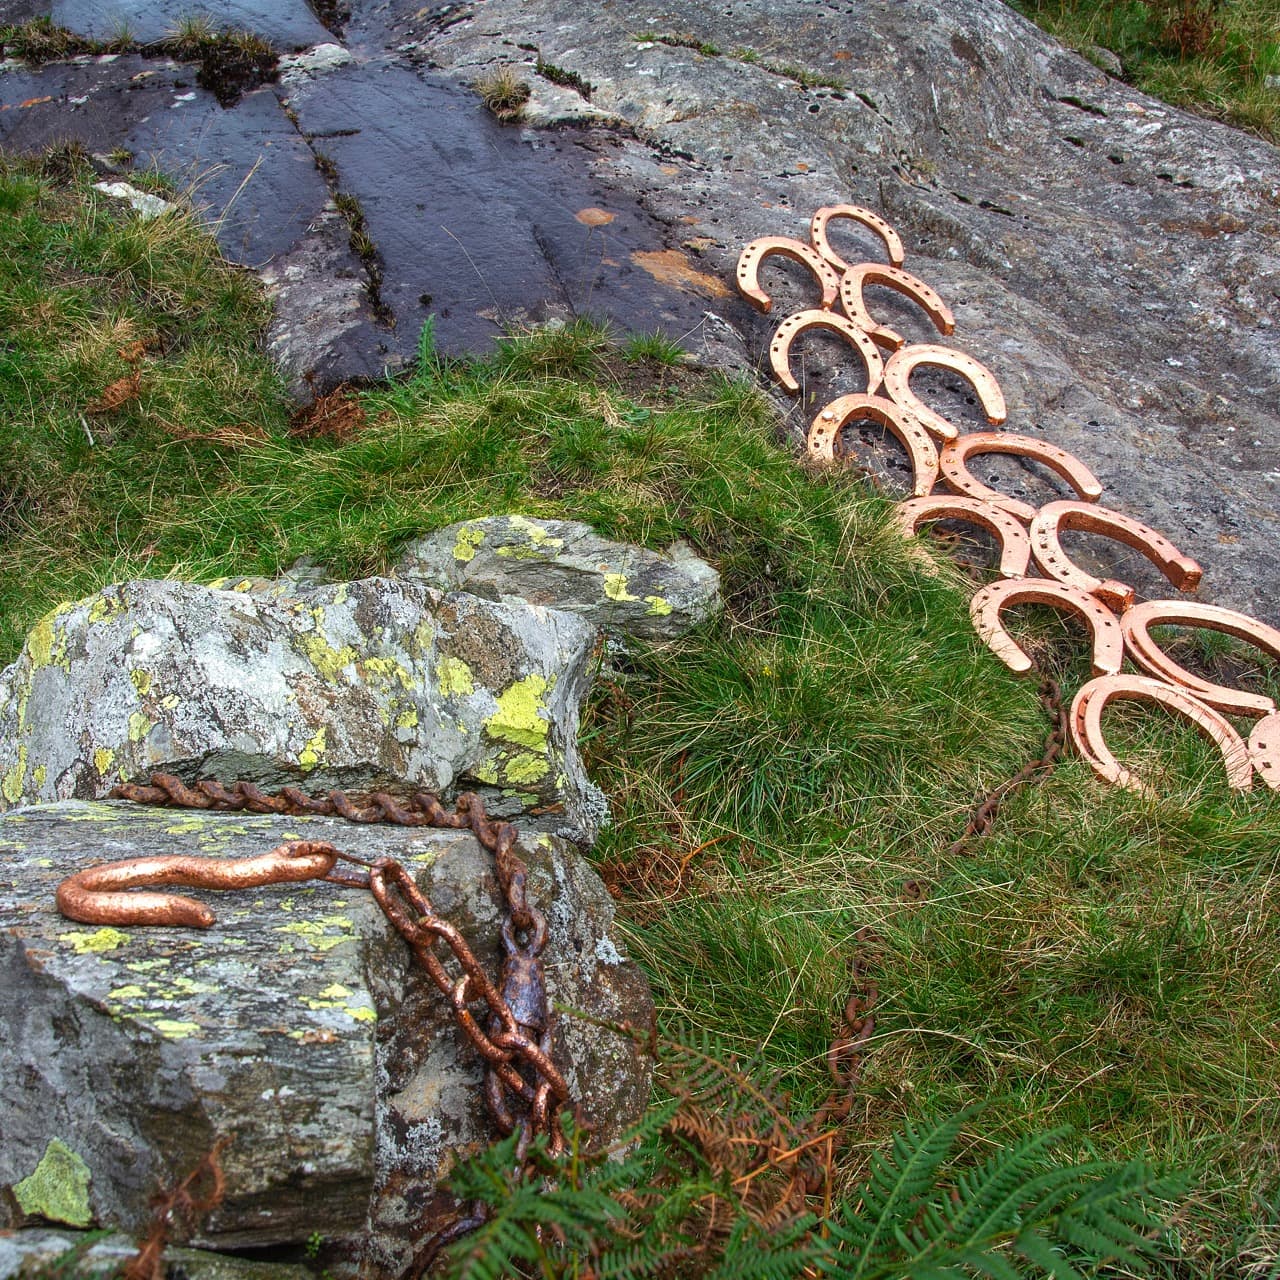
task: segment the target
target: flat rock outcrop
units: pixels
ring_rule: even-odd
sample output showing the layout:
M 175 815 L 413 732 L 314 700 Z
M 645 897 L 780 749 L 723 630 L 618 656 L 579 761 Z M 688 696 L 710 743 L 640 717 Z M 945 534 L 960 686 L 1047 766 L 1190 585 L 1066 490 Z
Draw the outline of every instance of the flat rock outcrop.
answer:
M 605 539 L 583 522 L 529 518 L 518 515 L 482 517 L 452 525 L 410 542 L 395 565 L 397 578 L 440 589 L 464 591 L 486 599 L 523 601 L 574 614 L 614 635 L 656 640 L 674 639 L 719 610 L 719 573 L 682 543 L 661 553 Z
M 56 610 L 35 626 L 17 660 L 0 675 L 0 807 L 68 798 L 103 798 L 122 781 L 144 781 L 156 770 L 187 778 L 247 779 L 267 788 L 304 782 L 307 789 L 479 790 L 495 815 L 541 810 L 533 823 L 591 840 L 605 812 L 604 798 L 585 776 L 576 742 L 579 707 L 587 688 L 595 629 L 577 617 L 517 601 L 490 602 L 462 593 L 445 596 L 413 583 L 378 578 L 321 586 L 301 586 L 286 579 L 257 590 L 224 590 L 173 581 L 128 581 Z
M 368 1274 L 399 1274 L 449 1202 L 434 1186 L 454 1158 L 486 1146 L 493 1136 L 483 1101 L 481 1060 L 456 1027 L 454 1015 L 366 891 L 321 882 L 201 896 L 219 916 L 209 931 L 78 925 L 57 914 L 53 894 L 61 878 L 92 863 L 136 856 L 195 854 L 226 858 L 259 854 L 288 837 L 323 839 L 363 859 L 392 856 L 409 868 L 438 911 L 462 931 L 488 974 L 500 973 L 502 917 L 491 858 L 467 832 L 348 824 L 337 819 L 202 813 L 107 802 L 64 802 L 15 810 L 0 818 L 0 1129 L 0 1227 L 15 1226 L 16 1185 L 29 1209 L 136 1233 L 146 1229 L 155 1188 L 181 1180 L 223 1136 L 227 1195 L 202 1226 L 196 1243 L 225 1249 L 305 1242 L 312 1232 L 345 1239 Z M 571 1011 L 646 1026 L 652 1010 L 646 982 L 611 937 L 612 901 L 573 847 L 551 836 L 524 836 L 530 902 L 547 914 L 550 941 L 544 954 L 549 998 L 557 1007 L 553 1055 L 599 1135 L 616 1135 L 640 1116 L 648 1099 L 648 1064 L 631 1040 L 577 1019 Z M 71 1173 L 48 1211 L 52 1174 L 40 1200 L 30 1181 L 52 1149 Z

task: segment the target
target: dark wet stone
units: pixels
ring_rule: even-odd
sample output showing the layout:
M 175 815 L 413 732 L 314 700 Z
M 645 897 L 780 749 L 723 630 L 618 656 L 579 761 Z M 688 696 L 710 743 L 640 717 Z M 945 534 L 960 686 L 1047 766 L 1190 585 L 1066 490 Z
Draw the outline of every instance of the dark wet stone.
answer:
M 608 162 L 611 141 L 574 132 L 527 133 L 496 124 L 471 93 L 400 65 L 343 67 L 291 93 L 288 99 L 312 145 L 335 164 L 342 190 L 357 196 L 382 269 L 381 300 L 395 317 L 394 347 L 412 357 L 423 321 L 434 313 L 438 345 L 449 354 L 486 349 L 495 334 L 515 322 L 588 314 L 613 319 L 625 328 L 663 325 L 678 333 L 697 324 L 713 296 L 726 292 L 719 276 L 697 277 L 694 263 L 678 288 L 666 288 L 645 267 L 632 256 L 668 250 L 665 229 L 635 205 L 634 199 L 594 178 L 587 166 Z M 600 210 L 609 220 L 592 226 Z
M 198 14 L 206 16 L 215 29 L 253 32 L 279 49 L 300 49 L 328 40 L 330 34 L 302 0 L 267 0 L 266 4 L 250 0 L 199 0 L 198 4 L 187 0 L 52 0 L 51 13 L 55 23 L 87 38 L 103 40 L 118 37 L 123 30 L 140 43 L 157 41 L 172 33 L 184 20 Z

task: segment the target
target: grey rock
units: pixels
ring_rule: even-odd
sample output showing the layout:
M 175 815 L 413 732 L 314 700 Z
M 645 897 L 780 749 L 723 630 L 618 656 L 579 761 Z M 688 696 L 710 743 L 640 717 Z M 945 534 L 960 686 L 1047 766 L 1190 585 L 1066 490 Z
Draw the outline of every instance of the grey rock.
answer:
M 680 542 L 663 554 L 605 539 L 584 523 L 510 515 L 481 518 L 453 525 L 411 542 L 395 566 L 395 573 L 402 579 L 445 590 L 462 590 L 491 600 L 520 600 L 576 614 L 608 632 L 654 640 L 673 639 L 719 610 L 719 573 Z
M 94 189 L 114 198 L 124 200 L 139 214 L 140 221 L 149 221 L 171 211 L 177 207 L 174 203 L 152 194 L 141 191 L 126 182 L 100 182 L 93 184 Z
M 1090 45 L 1087 51 L 1087 56 L 1093 64 L 1111 76 L 1118 78 L 1122 77 L 1124 73 L 1123 63 L 1118 55 L 1110 50 L 1098 45 Z
M 576 744 L 579 705 L 587 689 L 594 630 L 576 617 L 520 603 L 489 603 L 461 593 L 445 597 L 413 584 L 373 579 L 329 586 L 297 587 L 286 579 L 258 591 L 250 581 L 220 589 L 169 581 L 139 581 L 108 587 L 93 597 L 57 608 L 33 629 L 18 659 L 0 675 L 0 807 L 63 798 L 102 798 L 117 784 L 161 770 L 187 777 L 248 778 L 268 787 L 304 781 L 310 789 L 423 788 L 441 793 L 474 785 L 496 813 L 540 809 L 542 826 L 590 840 L 606 810 L 602 796 L 585 776 Z
M 330 42 L 324 42 L 301 53 L 280 58 L 277 67 L 280 83 L 284 85 L 296 84 L 350 63 L 353 59 L 352 54 L 341 45 Z
M 96 927 L 63 920 L 53 906 L 60 878 L 91 863 L 128 857 L 176 854 L 248 857 L 291 837 L 329 840 L 358 858 L 394 857 L 409 867 L 438 911 L 461 929 L 488 974 L 499 972 L 501 915 L 490 857 L 467 832 L 346 824 L 336 819 L 217 814 L 73 801 L 12 811 L 0 818 L 0 1111 L 0 1189 L 27 1178 L 56 1138 L 89 1165 L 91 1210 L 97 1223 L 135 1234 L 147 1226 L 154 1189 L 185 1177 L 221 1135 L 233 1138 L 221 1159 L 228 1183 L 225 1199 L 199 1227 L 194 1244 L 223 1249 L 305 1242 L 313 1231 L 342 1240 L 370 1274 L 398 1274 L 449 1203 L 435 1185 L 450 1163 L 494 1137 L 481 1096 L 482 1062 L 456 1027 L 453 1013 L 365 891 L 322 882 L 210 896 L 219 921 L 209 930 Z M 646 1024 L 652 1013 L 646 982 L 611 937 L 612 903 L 596 876 L 570 846 L 546 835 L 523 837 L 531 902 L 548 915 L 549 941 L 544 955 L 550 999 L 558 1006 L 553 1050 L 589 1120 L 607 1140 L 636 1120 L 648 1101 L 648 1064 L 633 1042 L 573 1016 Z
M 330 34 L 303 0 L 269 0 L 265 3 L 236 0 L 129 0 L 52 0 L 51 13 L 54 22 L 88 38 L 104 40 L 118 37 L 123 31 L 140 43 L 154 42 L 172 34 L 182 21 L 197 15 L 207 17 L 214 29 L 252 32 L 279 49 L 304 49 L 329 40 Z
M 138 1254 L 138 1243 L 120 1232 L 106 1235 L 30 1227 L 0 1236 L 0 1280 L 15 1280 L 20 1277 L 53 1275 L 100 1277 L 105 1273 L 113 1273 Z M 165 1267 L 179 1269 L 191 1280 L 312 1280 L 313 1272 L 303 1265 L 264 1262 L 231 1255 L 178 1247 L 165 1249 Z

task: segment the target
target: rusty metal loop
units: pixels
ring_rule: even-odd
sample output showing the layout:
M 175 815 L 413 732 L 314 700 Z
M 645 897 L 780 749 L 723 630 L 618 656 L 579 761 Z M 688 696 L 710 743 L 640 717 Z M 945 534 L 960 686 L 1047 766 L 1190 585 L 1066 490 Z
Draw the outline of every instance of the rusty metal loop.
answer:
M 800 387 L 790 368 L 791 348 L 796 338 L 806 331 L 817 329 L 834 333 L 842 337 L 861 357 L 867 381 L 866 394 L 873 394 L 878 390 L 883 376 L 883 362 L 878 349 L 868 336 L 850 320 L 831 311 L 811 309 L 794 313 L 782 321 L 775 332 L 770 347 L 771 368 L 776 379 L 790 394 L 799 394 Z
M 890 288 L 916 302 L 925 312 L 940 334 L 947 336 L 954 332 L 955 324 L 954 315 L 943 299 L 923 281 L 898 267 L 875 263 L 860 263 L 848 268 L 840 278 L 839 296 L 846 315 L 857 325 L 866 331 L 877 344 L 890 350 L 897 350 L 905 345 L 905 338 L 890 327 L 881 325 L 870 315 L 864 296 L 866 285 L 878 285 Z
M 1132 586 L 1115 580 L 1102 580 L 1081 569 L 1064 551 L 1060 542 L 1060 532 L 1071 530 L 1100 535 L 1120 542 L 1141 553 L 1160 569 L 1177 589 L 1188 591 L 1198 587 L 1202 574 L 1201 566 L 1183 553 L 1160 533 L 1126 515 L 1088 503 L 1070 500 L 1062 500 L 1045 504 L 1031 523 L 1032 554 L 1042 572 L 1059 581 L 1091 594 L 1122 611 L 1132 606 L 1135 593 Z
M 1213 630 L 1246 642 L 1280 660 L 1280 632 L 1249 616 L 1229 609 L 1189 601 L 1159 600 L 1137 604 L 1123 615 L 1121 623 L 1127 650 L 1134 661 L 1147 674 L 1188 689 L 1199 699 L 1219 711 L 1244 715 L 1268 715 L 1278 710 L 1272 697 L 1225 686 L 1195 675 L 1170 658 L 1148 632 L 1152 625 L 1176 625 Z
M 1102 495 L 1102 485 L 1085 465 L 1066 451 L 1038 438 L 1003 432 L 969 432 L 949 441 L 940 452 L 940 466 L 944 481 L 957 493 L 985 500 L 1003 508 L 1026 523 L 1031 523 L 1038 508 L 981 483 L 969 471 L 968 460 L 975 455 L 998 454 L 1027 458 L 1045 465 L 1069 484 L 1082 501 L 1097 502 Z
M 1252 787 L 1253 764 L 1246 744 L 1226 719 L 1187 691 L 1145 676 L 1111 674 L 1091 680 L 1076 693 L 1070 712 L 1070 729 L 1075 748 L 1101 780 L 1147 795 L 1154 794 L 1151 788 L 1122 766 L 1107 746 L 1102 733 L 1101 715 L 1107 704 L 1118 699 L 1153 702 L 1189 719 L 1203 735 L 1215 742 L 1221 752 L 1229 784 L 1234 790 L 1247 791 Z
M 138 887 L 169 885 L 227 891 L 324 878 L 332 869 L 339 853 L 331 843 L 298 839 L 284 843 L 258 856 L 234 859 L 180 855 L 138 858 L 91 866 L 61 881 L 56 894 L 57 908 L 66 917 L 82 923 L 112 925 L 211 927 L 217 918 L 204 904 L 179 894 L 125 892 Z
M 1081 615 L 1091 631 L 1093 645 L 1092 668 L 1096 676 L 1120 672 L 1124 655 L 1123 641 L 1118 618 L 1095 597 L 1074 587 L 1054 581 L 1026 578 L 992 583 L 980 589 L 970 601 L 970 614 L 981 638 L 1014 673 L 1024 674 L 1034 670 L 1034 662 L 1004 627 L 1001 614 L 1008 606 L 1024 603 L 1042 604 Z
M 839 397 L 819 411 L 810 427 L 807 438 L 807 455 L 815 461 L 828 463 L 835 462 L 835 444 L 841 430 L 848 423 L 861 420 L 871 421 L 890 431 L 906 451 L 911 461 L 913 473 L 913 493 L 923 497 L 933 490 L 938 474 L 938 459 L 936 449 L 927 432 L 913 419 L 892 402 L 878 396 L 862 394 Z
M 1031 556 L 1030 542 L 1026 530 L 1013 515 L 1003 508 L 976 497 L 938 495 L 913 498 L 899 504 L 897 511 L 898 522 L 906 536 L 912 536 L 923 522 L 944 519 L 960 520 L 980 526 L 995 536 L 1000 544 L 1000 561 L 998 571 L 1004 579 L 1019 579 L 1025 575 Z
M 812 245 L 823 258 L 840 273 L 847 271 L 851 265 L 835 252 L 828 239 L 827 226 L 832 219 L 849 219 L 870 230 L 883 241 L 891 266 L 901 268 L 905 259 L 905 250 L 901 239 L 896 231 L 884 218 L 867 208 L 851 204 L 820 207 L 811 218 L 810 237 Z
M 840 276 L 811 246 L 788 237 L 766 236 L 752 241 L 744 247 L 737 263 L 736 280 L 738 289 L 757 310 L 767 314 L 772 308 L 772 300 L 759 284 L 759 271 L 764 261 L 770 256 L 777 255 L 802 265 L 809 269 L 822 290 L 821 309 L 828 310 L 835 305 L 840 289 Z
M 1248 750 L 1256 774 L 1271 789 L 1280 791 L 1280 713 L 1272 713 L 1262 719 L 1255 725 L 1248 741 Z
M 955 440 L 960 433 L 958 429 L 944 417 L 928 407 L 910 390 L 910 375 L 920 366 L 944 368 L 956 373 L 968 381 L 975 391 L 988 422 L 996 426 L 1005 420 L 1007 411 L 1003 394 L 996 379 L 989 369 L 971 356 L 951 348 L 934 344 L 913 344 L 895 352 L 885 364 L 884 379 L 884 393 L 918 419 L 929 431 L 947 441 Z

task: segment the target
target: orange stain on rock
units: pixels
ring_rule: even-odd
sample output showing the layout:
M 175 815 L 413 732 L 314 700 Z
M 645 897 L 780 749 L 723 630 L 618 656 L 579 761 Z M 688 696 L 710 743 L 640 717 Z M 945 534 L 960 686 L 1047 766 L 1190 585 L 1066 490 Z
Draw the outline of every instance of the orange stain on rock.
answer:
M 575 219 L 585 226 L 592 227 L 604 226 L 610 223 L 615 219 L 616 215 L 603 209 L 594 207 L 589 207 L 578 211 L 575 215 Z
M 698 270 L 678 249 L 659 251 L 636 251 L 631 254 L 631 261 L 647 272 L 659 283 L 672 288 L 689 289 L 714 297 L 730 297 L 729 288 L 717 277 Z

